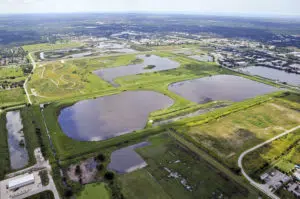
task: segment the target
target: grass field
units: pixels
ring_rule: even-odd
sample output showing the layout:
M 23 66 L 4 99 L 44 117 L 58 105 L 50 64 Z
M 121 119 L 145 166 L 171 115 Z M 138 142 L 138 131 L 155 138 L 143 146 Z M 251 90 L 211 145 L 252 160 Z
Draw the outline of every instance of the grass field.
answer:
M 0 143 L 0 160 L 1 158 L 0 165 L 0 180 L 2 180 L 4 178 L 5 174 L 9 172 L 10 170 L 10 163 L 8 145 L 7 139 L 6 120 L 6 116 L 5 112 L 1 112 L 1 109 L 0 112 L 0 138 L 1 136 Z
M 122 186 L 122 192 L 126 198 L 135 199 L 139 199 L 141 198 L 146 199 L 172 199 L 156 181 L 152 176 L 146 169 L 142 169 L 131 173 L 125 174 L 120 177 L 120 182 Z
M 277 167 L 281 170 L 285 172 L 289 172 L 293 169 L 295 164 L 291 164 L 285 157 L 285 155 L 295 148 L 300 140 L 300 129 L 299 131 L 294 132 L 279 139 L 274 141 L 273 142 L 258 149 L 246 155 L 243 161 L 243 165 L 247 173 L 255 179 L 259 179 L 259 176 L 266 170 L 273 166 Z
M 16 89 L 6 90 L 0 91 L 0 108 L 4 108 L 7 107 L 21 104 L 25 104 L 26 103 L 25 94 L 23 88 L 14 88 Z
M 191 126 L 183 129 L 190 137 L 203 148 L 210 152 L 210 154 L 219 159 L 224 163 L 231 168 L 236 168 L 237 158 L 241 152 L 282 132 L 300 124 L 300 113 L 275 102 L 277 101 L 273 101 L 259 105 L 237 112 L 202 125 Z
M 24 75 L 23 70 L 21 68 L 17 67 L 0 67 L 0 80 L 3 79 L 5 79 L 15 77 L 20 77 Z
M 221 196 L 221 195 L 226 198 L 252 198 L 256 196 L 252 195 L 244 188 L 230 180 L 226 175 L 216 169 L 208 163 L 180 145 L 172 138 L 165 133 L 149 138 L 151 145 L 137 150 L 149 165 L 145 168 L 138 171 L 120 176 L 121 183 L 125 197 L 133 199 L 137 198 L 172 198 L 176 199 L 195 198 L 217 198 Z M 186 185 L 191 187 L 191 191 L 189 190 L 182 184 L 186 180 Z M 170 171 L 177 175 L 178 177 L 170 177 Z
M 89 184 L 85 185 L 83 191 L 75 197 L 78 199 L 110 199 L 110 193 L 107 188 L 105 184 L 103 183 L 97 183 L 93 184 Z
M 44 43 L 28 45 L 23 46 L 23 49 L 26 51 L 30 52 L 41 51 L 56 50 L 66 48 L 71 48 L 78 47 L 82 45 L 81 43 L 73 42 L 66 42 L 62 43 L 54 43 L 56 44 Z
M 73 60 L 66 62 L 53 62 L 49 63 L 37 68 L 30 81 L 28 85 L 33 96 L 36 102 L 50 101 L 77 96 L 96 93 L 104 93 L 108 90 L 118 90 L 105 81 L 100 78 L 91 72 L 95 70 L 101 68 L 118 66 L 123 65 L 127 65 L 132 63 L 141 62 L 141 60 L 137 60 L 135 55 L 125 55 L 123 56 L 114 56 L 102 58 L 95 58 L 87 59 Z

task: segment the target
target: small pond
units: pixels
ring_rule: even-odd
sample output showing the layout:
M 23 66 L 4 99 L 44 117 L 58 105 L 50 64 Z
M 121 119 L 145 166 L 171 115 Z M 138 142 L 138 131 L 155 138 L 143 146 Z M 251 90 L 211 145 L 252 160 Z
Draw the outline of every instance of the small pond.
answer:
M 300 76 L 299 74 L 289 73 L 284 71 L 266 67 L 260 66 L 251 66 L 249 67 L 238 69 L 244 72 L 247 72 L 253 75 L 257 75 L 263 77 L 274 80 L 277 80 L 281 82 L 285 82 L 288 84 L 295 86 L 300 86 Z
M 138 55 L 137 58 L 140 59 L 144 59 L 143 63 L 117 67 L 111 68 L 106 68 L 94 71 L 94 73 L 106 81 L 112 83 L 113 85 L 113 80 L 118 77 L 119 77 L 138 74 L 157 71 L 167 70 L 176 68 L 180 66 L 178 62 L 171 60 L 168 58 L 164 58 L 154 55 L 149 56 L 145 55 Z M 155 67 L 147 69 L 147 66 L 155 66 Z
M 240 101 L 260 95 L 267 94 L 278 90 L 277 88 L 257 82 L 242 77 L 231 75 L 217 75 L 213 76 L 207 77 L 197 79 L 174 83 L 169 86 L 169 90 L 191 101 L 201 104 L 206 103 L 211 101 L 222 100 L 227 100 L 236 102 Z
M 135 150 L 135 149 L 147 146 L 150 144 L 147 142 L 144 142 L 133 145 L 117 150 L 112 153 L 110 157 L 111 161 L 108 166 L 108 169 L 115 171 L 115 172 L 123 174 L 124 173 L 128 173 L 133 171 L 144 167 L 148 165 L 147 164 L 143 159 Z
M 7 112 L 6 117 L 7 122 L 6 125 L 7 130 L 8 134 L 8 142 L 9 146 L 10 160 L 11 168 L 14 169 L 20 169 L 24 167 L 28 164 L 28 153 L 25 144 L 24 134 L 22 130 L 23 126 L 21 118 L 20 111 L 10 111 L 12 112 Z
M 169 107 L 173 104 L 173 100 L 165 95 L 151 91 L 127 91 L 119 94 L 101 97 L 94 99 L 81 101 L 69 107 L 62 109 L 58 118 L 60 126 L 66 135 L 76 140 L 87 141 L 96 141 L 103 140 L 131 132 L 137 130 L 143 129 L 147 123 L 149 114 L 154 111 Z

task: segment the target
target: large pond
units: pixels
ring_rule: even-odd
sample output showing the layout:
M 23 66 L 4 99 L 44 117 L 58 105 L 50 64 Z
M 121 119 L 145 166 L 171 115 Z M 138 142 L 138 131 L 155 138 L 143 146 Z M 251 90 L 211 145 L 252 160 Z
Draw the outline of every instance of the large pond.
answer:
M 108 169 L 113 170 L 118 173 L 128 173 L 133 171 L 144 167 L 148 165 L 147 164 L 139 154 L 135 152 L 135 149 L 147 146 L 150 143 L 146 142 L 143 142 L 114 151 L 111 155 L 110 159 L 111 161 L 108 166 Z
M 6 126 L 8 133 L 8 142 L 9 146 L 10 160 L 11 168 L 14 169 L 19 169 L 25 167 L 28 163 L 28 153 L 25 144 L 24 134 L 22 130 L 23 128 L 22 122 L 20 114 L 20 111 L 10 111 L 12 112 L 7 112 L 6 116 L 6 120 L 7 120 Z
M 247 72 L 253 75 L 257 75 L 263 77 L 274 80 L 277 80 L 281 82 L 285 82 L 291 85 L 298 86 L 300 86 L 300 75 L 298 74 L 289 73 L 284 71 L 266 67 L 260 66 L 251 66 L 249 67 L 238 69 L 241 70 L 244 72 Z
M 217 75 L 213 76 L 196 79 L 180 82 L 169 85 L 169 90 L 191 101 L 201 104 L 206 103 L 210 101 L 221 100 L 228 100 L 236 102 L 240 101 L 257 96 L 273 92 L 278 90 L 277 88 L 247 79 L 238 76 L 228 75 Z
M 138 55 L 137 58 L 145 60 L 143 62 L 143 63 L 117 67 L 111 68 L 107 68 L 94 71 L 94 73 L 103 79 L 113 84 L 113 80 L 118 77 L 132 75 L 150 72 L 166 70 L 173 69 L 179 67 L 180 65 L 179 63 L 169 59 L 170 58 L 164 58 L 154 55 L 146 56 L 148 55 Z M 146 66 L 151 66 L 150 68 Z
M 84 141 L 96 141 L 103 140 L 117 136 L 137 130 L 143 129 L 147 123 L 148 117 L 151 112 L 171 106 L 173 104 L 173 100 L 165 95 L 151 91 L 127 91 L 119 94 L 102 97 L 95 99 L 80 101 L 72 106 L 62 109 L 58 119 L 63 132 L 68 136 L 74 139 Z

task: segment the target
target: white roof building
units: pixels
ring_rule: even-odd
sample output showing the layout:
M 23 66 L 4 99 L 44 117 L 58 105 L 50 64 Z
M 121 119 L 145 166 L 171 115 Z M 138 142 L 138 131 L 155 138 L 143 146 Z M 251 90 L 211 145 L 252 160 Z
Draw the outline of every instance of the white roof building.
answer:
M 30 174 L 17 178 L 14 179 L 9 181 L 8 184 L 8 189 L 14 189 L 18 188 L 31 184 L 33 184 L 35 180 L 33 174 Z

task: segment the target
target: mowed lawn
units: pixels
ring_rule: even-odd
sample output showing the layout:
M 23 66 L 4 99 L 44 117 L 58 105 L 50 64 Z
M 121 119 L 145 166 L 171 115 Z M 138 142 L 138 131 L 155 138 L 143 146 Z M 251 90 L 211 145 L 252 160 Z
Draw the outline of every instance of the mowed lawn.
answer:
M 249 148 L 275 136 L 276 135 L 300 124 L 300 112 L 288 108 L 274 101 L 266 103 L 235 113 L 233 113 L 227 116 L 209 123 L 202 125 L 190 127 L 187 131 L 188 135 L 213 155 L 221 160 L 230 167 L 235 168 L 237 164 L 237 160 L 240 153 Z
M 0 91 L 0 108 L 6 107 L 14 105 L 23 104 L 23 103 L 25 104 L 26 102 L 24 90 L 21 88 L 16 88 L 14 89 L 8 90 L 4 90 Z
M 110 199 L 110 193 L 107 189 L 105 184 L 103 183 L 97 183 L 93 184 L 89 184 L 85 185 L 83 191 L 82 191 L 75 197 L 78 199 Z
M 202 198 L 217 198 L 222 196 L 225 198 L 253 198 L 254 196 L 249 194 L 247 190 L 232 181 L 224 174 L 217 170 L 212 166 L 180 145 L 165 133 L 150 137 L 151 145 L 146 147 L 137 149 L 137 151 L 145 160 L 149 164 L 146 168 L 129 174 L 121 175 L 120 179 L 122 187 L 122 191 L 126 198 L 134 199 L 147 198 L 167 198 L 179 199 Z M 171 171 L 176 177 L 171 177 Z M 188 190 L 187 186 L 192 187 Z

